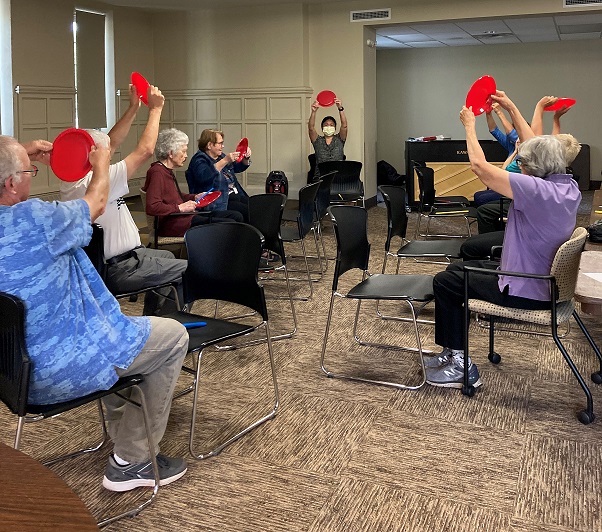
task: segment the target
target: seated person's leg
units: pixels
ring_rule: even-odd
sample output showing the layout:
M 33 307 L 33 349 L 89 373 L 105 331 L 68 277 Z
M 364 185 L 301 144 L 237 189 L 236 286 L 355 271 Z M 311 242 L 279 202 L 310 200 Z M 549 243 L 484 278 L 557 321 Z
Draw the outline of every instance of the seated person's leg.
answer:
M 500 224 L 500 201 L 495 201 L 482 205 L 477 208 L 477 219 L 479 234 L 496 231 L 503 230 Z M 502 206 L 501 216 L 506 216 L 510 204 L 510 200 L 504 200 Z
M 115 491 L 125 491 L 142 486 L 154 486 L 154 479 L 152 468 L 148 466 L 151 452 L 159 454 L 159 443 L 163 437 L 169 416 L 173 394 L 188 347 L 188 335 L 185 328 L 175 320 L 151 317 L 151 332 L 144 347 L 127 368 L 115 370 L 120 377 L 142 373 L 146 379 L 140 386 L 145 398 L 156 449 L 149 450 L 141 410 L 126 403 L 115 394 L 102 399 L 106 409 L 107 428 L 114 445 L 114 455 L 110 457 L 102 484 L 108 489 Z M 158 460 L 162 486 L 180 478 L 186 471 L 186 463 L 183 459 L 163 457 Z M 120 465 L 121 460 L 133 465 Z
M 223 210 L 221 211 L 214 211 L 212 219 L 213 222 L 244 222 L 243 214 L 234 210 Z
M 228 210 L 233 211 L 239 212 L 243 217 L 243 221 L 248 224 L 249 218 L 248 198 L 244 197 L 239 194 L 231 194 L 228 199 Z
M 499 201 L 501 196 L 499 193 L 489 189 L 481 191 L 475 192 L 474 197 L 474 204 L 478 207 L 487 203 L 495 201 Z
M 501 246 L 503 243 L 504 235 L 504 231 L 495 231 L 482 234 L 478 234 L 468 238 L 465 240 L 460 249 L 461 256 L 464 261 L 475 260 L 480 260 L 489 259 L 491 252 L 491 248 L 494 246 Z

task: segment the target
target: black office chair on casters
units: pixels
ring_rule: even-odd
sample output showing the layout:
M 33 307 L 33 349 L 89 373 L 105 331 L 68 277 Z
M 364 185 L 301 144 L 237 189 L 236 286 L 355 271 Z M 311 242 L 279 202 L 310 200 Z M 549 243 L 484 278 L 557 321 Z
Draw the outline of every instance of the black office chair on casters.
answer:
M 141 410 L 145 424 L 149 449 L 155 449 L 150 422 L 148 417 L 144 395 L 139 386 L 145 378 L 140 374 L 119 379 L 115 385 L 107 390 L 102 390 L 64 402 L 48 404 L 30 404 L 28 400 L 28 392 L 32 363 L 28 355 L 25 339 L 25 306 L 18 297 L 0 292 L 0 372 L 0 398 L 18 419 L 14 445 L 14 449 L 19 449 L 25 424 L 50 418 L 93 402 L 97 403 L 101 422 L 102 438 L 98 443 L 90 447 L 58 457 L 43 461 L 44 465 L 50 465 L 63 460 L 99 450 L 104 445 L 108 438 L 101 399 L 114 393 L 125 401 Z M 150 453 L 155 479 L 155 483 L 150 497 L 133 509 L 99 520 L 98 525 L 102 527 L 124 517 L 133 517 L 152 503 L 159 489 L 159 471 L 154 453 Z M 123 395 L 129 389 L 137 391 L 139 399 L 135 400 L 129 395 Z

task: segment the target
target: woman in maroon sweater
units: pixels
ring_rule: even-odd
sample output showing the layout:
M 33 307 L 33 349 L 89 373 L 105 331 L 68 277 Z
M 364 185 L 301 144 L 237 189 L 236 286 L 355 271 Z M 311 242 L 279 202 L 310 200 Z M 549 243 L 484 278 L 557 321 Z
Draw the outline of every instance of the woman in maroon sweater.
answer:
M 243 221 L 241 213 L 230 211 L 213 212 L 210 219 L 207 215 L 199 214 L 195 202 L 203 193 L 195 194 L 182 193 L 176 179 L 174 168 L 181 168 L 187 159 L 188 136 L 181 131 L 174 128 L 163 130 L 159 133 L 155 149 L 157 161 L 153 163 L 147 172 L 146 179 L 143 189 L 147 193 L 146 204 L 146 214 L 159 217 L 159 226 L 158 235 L 163 236 L 182 236 L 192 226 L 209 222 L 230 221 Z

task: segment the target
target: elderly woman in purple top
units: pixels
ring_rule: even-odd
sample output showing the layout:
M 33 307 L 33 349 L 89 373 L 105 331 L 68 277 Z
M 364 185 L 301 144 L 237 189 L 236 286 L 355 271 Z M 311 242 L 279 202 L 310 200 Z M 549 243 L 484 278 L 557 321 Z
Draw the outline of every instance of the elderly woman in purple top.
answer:
M 509 112 L 521 138 L 527 139 L 518 148 L 518 160 L 521 173 L 514 173 L 503 170 L 487 162 L 476 135 L 474 113 L 464 106 L 459 116 L 465 128 L 468 153 L 472 170 L 486 186 L 514 200 L 509 210 L 500 267 L 501 270 L 538 274 L 548 274 L 556 252 L 562 243 L 569 239 L 574 229 L 581 196 L 577 183 L 566 172 L 566 152 L 563 143 L 554 136 L 548 135 L 535 137 L 513 102 L 501 90 L 491 97 Z M 464 287 L 463 264 L 495 269 L 499 264 L 482 261 L 470 261 L 450 265 L 446 270 L 436 275 L 434 280 L 435 308 L 435 342 L 444 348 L 441 353 L 424 359 L 427 375 L 427 382 L 435 386 L 461 388 L 463 382 L 464 334 L 463 315 Z M 469 296 L 505 306 L 526 309 L 550 309 L 549 284 L 543 280 L 476 274 L 469 277 Z M 469 383 L 476 387 L 482 385 L 476 365 L 469 362 Z

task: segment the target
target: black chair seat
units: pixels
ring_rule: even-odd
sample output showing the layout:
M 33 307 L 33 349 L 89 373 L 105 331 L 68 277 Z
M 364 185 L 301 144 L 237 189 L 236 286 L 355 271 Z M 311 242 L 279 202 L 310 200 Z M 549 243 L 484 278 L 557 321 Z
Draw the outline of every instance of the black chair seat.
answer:
M 280 230 L 282 239 L 285 242 L 290 242 L 298 240 L 302 238 L 299 233 L 298 226 L 286 226 L 282 225 Z
M 469 206 L 470 202 L 467 197 L 461 196 L 445 196 L 443 197 L 435 197 L 435 204 L 443 204 L 450 203 L 458 205 L 462 205 Z
M 143 382 L 144 378 L 142 375 L 133 375 L 119 379 L 110 389 L 97 391 L 82 397 L 79 397 L 72 400 L 51 404 L 37 405 L 28 403 L 26 407 L 27 414 L 42 415 L 45 417 L 51 417 L 75 408 L 82 406 L 111 394 L 125 389 Z
M 333 202 L 339 202 L 343 201 L 348 202 L 355 201 L 363 197 L 363 192 L 357 191 L 350 191 L 334 192 L 331 188 L 330 201 Z
M 390 300 L 403 300 L 424 302 L 432 300 L 434 296 L 433 291 L 433 277 L 430 275 L 397 275 L 375 274 L 360 283 L 354 287 L 348 292 L 347 297 L 355 299 Z
M 188 352 L 197 351 L 219 342 L 226 341 L 253 331 L 257 327 L 253 325 L 247 325 L 231 321 L 216 319 L 184 312 L 176 312 L 162 316 L 174 319 L 183 324 L 195 322 L 206 322 L 206 326 L 192 328 L 188 328 L 189 340 Z
M 472 218 L 477 218 L 477 209 L 474 207 L 467 207 L 456 205 L 451 206 L 434 206 L 428 215 L 435 216 L 449 216 L 460 215 Z
M 460 258 L 460 250 L 462 242 L 455 240 L 423 240 L 419 241 L 415 240 L 401 246 L 397 252 L 397 257 L 414 257 L 418 258 L 431 257 L 439 257 Z

